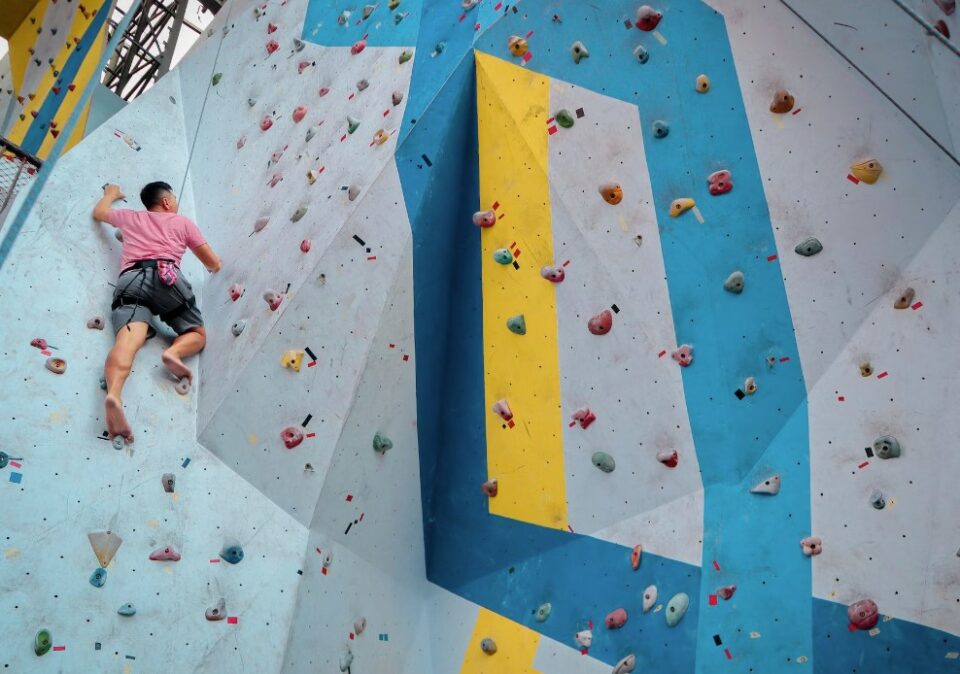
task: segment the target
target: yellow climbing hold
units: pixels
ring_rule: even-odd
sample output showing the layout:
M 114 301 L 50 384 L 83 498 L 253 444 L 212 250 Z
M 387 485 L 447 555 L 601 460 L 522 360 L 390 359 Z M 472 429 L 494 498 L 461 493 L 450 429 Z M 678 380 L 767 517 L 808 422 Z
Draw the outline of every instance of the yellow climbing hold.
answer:
M 281 359 L 281 363 L 282 367 L 291 369 L 296 372 L 300 371 L 302 362 L 304 355 L 304 351 L 298 350 L 289 350 L 284 352 Z
M 528 43 L 526 39 L 514 35 L 508 38 L 508 47 L 513 55 L 517 57 L 523 57 L 528 51 Z
M 852 165 L 851 170 L 852 174 L 861 181 L 868 184 L 873 184 L 877 181 L 883 170 L 883 168 L 879 161 L 873 159 L 869 159 Z
M 688 210 L 695 207 L 695 202 L 693 199 L 684 197 L 674 200 L 671 204 L 669 213 L 671 217 L 676 217 Z
M 706 74 L 700 74 L 696 79 L 696 91 L 700 93 L 706 93 L 710 90 L 711 84 L 710 80 Z

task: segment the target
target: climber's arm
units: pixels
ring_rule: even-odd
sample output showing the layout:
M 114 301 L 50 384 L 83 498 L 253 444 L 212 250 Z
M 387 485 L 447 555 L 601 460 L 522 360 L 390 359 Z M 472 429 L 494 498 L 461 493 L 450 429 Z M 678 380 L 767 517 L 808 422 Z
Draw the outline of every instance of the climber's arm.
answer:
M 221 270 L 222 265 L 219 257 L 214 252 L 211 246 L 207 242 L 201 245 L 190 249 L 204 265 L 210 273 L 215 273 Z
M 104 195 L 97 203 L 94 207 L 92 213 L 93 218 L 101 222 L 111 224 L 109 220 L 112 204 L 116 201 L 124 198 L 124 195 L 118 185 L 113 184 L 109 184 L 104 187 Z

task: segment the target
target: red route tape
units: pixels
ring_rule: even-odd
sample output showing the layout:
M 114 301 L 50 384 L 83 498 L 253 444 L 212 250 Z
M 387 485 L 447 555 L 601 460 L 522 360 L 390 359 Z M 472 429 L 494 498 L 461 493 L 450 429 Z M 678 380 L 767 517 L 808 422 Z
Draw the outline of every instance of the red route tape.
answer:
M 878 379 L 882 379 L 887 377 L 889 372 L 885 371 L 880 373 L 877 376 Z
M 236 616 L 228 616 L 227 621 L 228 624 L 238 624 L 238 617 Z
M 767 261 L 770 262 L 776 260 L 778 256 L 775 254 L 774 254 L 767 257 Z
M 717 606 L 718 600 L 717 595 L 713 594 L 709 595 L 709 605 L 713 606 Z
M 910 306 L 913 310 L 917 310 L 923 306 L 922 302 L 919 301 L 914 304 Z
M 860 180 L 851 174 L 848 174 L 846 178 L 855 184 L 859 184 Z
M 862 469 L 870 464 L 868 461 L 865 461 L 858 465 L 859 470 L 860 469 Z
M 720 566 L 716 560 L 713 560 L 713 565 L 715 569 L 715 570 L 720 571 Z
M 61 645 L 62 646 L 53 646 L 52 649 L 54 651 L 65 651 L 66 647 Z
M 733 657 L 728 648 L 724 650 L 726 656 L 728 660 L 732 660 Z

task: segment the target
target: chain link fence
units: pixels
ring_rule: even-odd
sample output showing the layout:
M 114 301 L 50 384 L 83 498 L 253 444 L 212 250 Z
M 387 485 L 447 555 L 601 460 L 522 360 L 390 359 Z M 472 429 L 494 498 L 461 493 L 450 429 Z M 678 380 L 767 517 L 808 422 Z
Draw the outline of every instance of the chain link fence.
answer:
M 6 139 L 0 136 L 0 214 L 4 213 L 7 207 L 13 200 L 18 192 L 28 184 L 40 169 L 42 162 Z

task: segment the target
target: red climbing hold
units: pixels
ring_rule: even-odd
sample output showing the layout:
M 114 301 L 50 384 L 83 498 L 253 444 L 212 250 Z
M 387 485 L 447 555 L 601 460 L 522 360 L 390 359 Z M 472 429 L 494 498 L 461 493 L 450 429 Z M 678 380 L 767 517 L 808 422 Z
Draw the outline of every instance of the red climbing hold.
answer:
M 272 34 L 274 32 L 278 29 L 277 25 L 271 22 L 269 24 L 268 22 L 267 32 L 268 34 Z
M 301 428 L 293 427 L 287 427 L 281 431 L 281 437 L 287 449 L 292 449 L 298 446 L 304 439 L 304 435 Z
M 273 53 L 279 49 L 279 44 L 274 40 L 269 40 L 266 44 L 266 50 L 269 55 Z
M 848 606 L 848 618 L 851 624 L 861 630 L 869 630 L 876 626 L 879 619 L 879 613 L 877 604 L 872 599 L 863 599 Z
M 509 405 L 505 399 L 501 399 L 492 406 L 492 411 L 502 418 L 505 421 L 509 421 L 513 418 L 513 414 L 510 409 Z
M 721 587 L 716 590 L 716 594 L 721 598 L 725 600 L 729 600 L 734 594 L 737 588 L 736 584 Z
M 634 571 L 638 570 L 642 558 L 642 554 L 643 550 L 642 545 L 638 544 L 632 549 L 631 554 L 631 567 Z
M 585 429 L 597 419 L 595 415 L 587 406 L 576 410 L 572 415 L 572 420 L 578 423 L 581 428 Z
M 303 239 L 300 244 L 300 249 L 303 253 L 307 253 L 310 251 L 312 244 L 309 239 Z
M 610 332 L 612 325 L 612 314 L 610 310 L 604 310 L 588 320 L 588 330 L 595 335 L 604 335 Z
M 680 366 L 685 367 L 689 366 L 693 360 L 693 348 L 688 345 L 683 345 L 673 352 L 672 352 L 671 356 Z
M 714 196 L 721 195 L 730 192 L 733 186 L 732 177 L 729 170 L 720 170 L 709 175 L 707 179 L 709 193 Z
M 945 38 L 949 39 L 951 35 L 948 27 L 944 20 L 940 18 L 934 25 L 935 29 L 942 34 Z
M 608 629 L 617 629 L 621 628 L 626 624 L 628 617 L 624 608 L 618 608 L 606 616 L 605 620 L 605 624 Z
M 261 119 L 260 124 L 260 128 L 263 132 L 268 130 L 272 127 L 273 121 L 272 119 L 268 114 Z
M 670 468 L 675 468 L 678 464 L 678 452 L 675 450 L 665 450 L 657 453 L 656 457 L 659 462 Z
M 637 13 L 636 25 L 638 29 L 649 32 L 654 30 L 657 26 L 662 18 L 662 14 L 648 5 L 643 5 L 638 8 Z
M 294 122 L 297 123 L 301 122 L 307 114 L 307 107 L 300 105 L 295 108 L 292 115 Z
M 30 345 L 41 350 L 47 350 L 48 344 L 46 340 L 42 338 L 36 338 L 30 341 Z
M 356 55 L 360 53 L 365 49 L 366 45 L 366 40 L 359 40 L 351 46 L 351 54 Z

